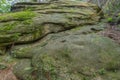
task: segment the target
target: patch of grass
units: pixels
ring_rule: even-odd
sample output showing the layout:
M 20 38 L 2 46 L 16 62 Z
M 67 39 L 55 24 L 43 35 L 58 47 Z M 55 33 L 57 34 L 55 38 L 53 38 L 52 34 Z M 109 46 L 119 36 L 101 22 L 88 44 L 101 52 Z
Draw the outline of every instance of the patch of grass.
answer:
M 103 75 L 107 72 L 106 71 L 103 67 L 102 69 L 98 70 L 98 74 Z
M 112 60 L 112 61 L 108 63 L 107 68 L 107 70 L 111 71 L 115 72 L 113 71 L 119 70 L 119 66 L 120 64 L 119 60 L 117 61 Z

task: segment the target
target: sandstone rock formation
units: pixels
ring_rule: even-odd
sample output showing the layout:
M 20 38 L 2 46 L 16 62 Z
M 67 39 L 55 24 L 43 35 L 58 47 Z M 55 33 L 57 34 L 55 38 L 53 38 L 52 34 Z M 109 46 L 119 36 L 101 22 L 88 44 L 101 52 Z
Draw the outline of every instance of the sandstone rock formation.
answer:
M 12 7 L 12 13 L 5 14 L 0 17 L 0 55 L 0 66 L 2 70 L 11 67 L 13 72 L 18 79 L 19 80 L 114 80 L 118 80 L 120 79 L 119 75 L 120 71 L 120 45 L 113 40 L 107 37 L 106 38 L 98 33 L 105 29 L 106 24 L 100 21 L 102 14 L 99 14 L 100 8 L 93 4 L 77 1 L 65 1 L 61 0 L 59 1 L 55 1 L 51 3 L 18 3 Z

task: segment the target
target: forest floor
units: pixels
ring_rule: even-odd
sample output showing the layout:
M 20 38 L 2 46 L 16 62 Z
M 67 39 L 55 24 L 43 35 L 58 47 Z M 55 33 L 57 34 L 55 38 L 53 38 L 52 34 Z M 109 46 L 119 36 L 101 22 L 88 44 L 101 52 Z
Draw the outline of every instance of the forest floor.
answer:
M 106 37 L 108 37 L 112 39 L 119 44 L 120 44 L 120 26 L 119 28 L 120 25 L 112 25 L 108 24 L 105 26 L 107 26 L 105 30 L 99 33 L 102 35 Z

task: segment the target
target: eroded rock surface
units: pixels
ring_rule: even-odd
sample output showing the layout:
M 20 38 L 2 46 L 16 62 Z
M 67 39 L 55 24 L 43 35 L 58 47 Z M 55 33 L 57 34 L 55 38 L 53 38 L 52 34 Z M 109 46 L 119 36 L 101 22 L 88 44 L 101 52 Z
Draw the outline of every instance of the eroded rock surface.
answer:
M 50 79 L 55 80 L 71 80 L 69 79 L 78 80 L 82 80 L 86 79 L 93 80 L 99 80 L 99 78 L 102 80 L 116 79 L 120 79 L 119 76 L 120 59 L 115 57 L 117 57 L 120 56 L 120 46 L 112 40 L 108 38 L 97 34 L 96 31 L 92 31 L 91 29 L 96 29 L 96 26 L 98 31 L 103 29 L 105 25 L 99 24 L 101 25 L 95 26 L 89 26 L 90 28 L 87 27 L 86 30 L 83 26 L 83 28 L 77 28 L 67 31 L 55 34 L 50 34 L 40 41 L 40 43 L 36 43 L 28 45 L 16 46 L 13 50 L 13 54 L 17 56 L 15 57 L 22 58 L 27 58 L 32 59 L 32 66 L 35 74 L 40 74 L 35 76 L 39 79 L 35 79 L 37 80 L 47 80 L 49 75 L 49 77 Z M 110 75 L 113 74 L 112 76 Z
M 34 41 L 41 38 L 50 33 L 53 33 L 63 31 L 70 29 L 71 29 L 80 25 L 94 24 L 95 23 L 98 21 L 99 21 L 100 17 L 98 13 L 99 9 L 96 5 L 92 4 L 85 3 L 81 2 L 69 1 L 59 1 L 61 2 L 45 3 L 25 3 L 21 4 L 21 3 L 16 4 L 15 8 L 19 10 L 26 10 L 27 8 L 27 11 L 23 11 L 7 14 L 6 14 L 1 17 L 0 18 L 0 44 L 1 44 L 0 46 L 2 46 L 14 43 L 25 43 L 29 42 Z
M 13 6 L 13 10 L 16 12 L 5 14 L 0 17 L 0 63 L 5 65 L 7 68 L 11 67 L 15 76 L 20 80 L 119 80 L 120 68 L 120 45 L 113 40 L 107 37 L 105 37 L 99 34 L 101 32 L 106 28 L 106 23 L 100 22 L 100 18 L 102 17 L 102 14 L 99 14 L 100 9 L 96 5 L 88 3 L 76 1 L 65 1 L 61 0 L 47 3 L 19 3 Z M 4 68 L 1 69 L 4 70 Z

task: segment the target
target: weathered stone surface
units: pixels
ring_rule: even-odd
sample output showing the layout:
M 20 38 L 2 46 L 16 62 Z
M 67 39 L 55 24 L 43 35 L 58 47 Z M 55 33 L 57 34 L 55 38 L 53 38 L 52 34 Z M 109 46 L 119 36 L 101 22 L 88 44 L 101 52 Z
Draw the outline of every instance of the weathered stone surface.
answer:
M 10 69 L 12 69 L 14 73 L 19 80 L 118 80 L 120 79 L 119 75 L 120 71 L 120 45 L 116 43 L 112 40 L 111 39 L 98 34 L 98 32 L 99 32 L 105 29 L 106 25 L 106 24 L 102 23 L 96 24 L 99 20 L 101 18 L 101 14 L 99 14 L 99 8 L 95 5 L 93 4 L 76 1 L 67 1 L 59 0 L 61 1 L 57 1 L 46 3 L 19 3 L 13 6 L 15 12 L 16 11 L 20 11 L 6 14 L 1 16 L 0 19 L 0 54 L 4 56 L 0 56 L 0 64 L 4 63 L 9 69 L 9 65 L 10 65 Z M 25 10 L 26 11 L 21 11 L 21 10 Z M 9 54 L 4 54 L 7 53 Z
M 33 52 L 36 47 L 43 48 L 41 47 L 45 46 L 52 37 L 52 36 L 57 35 L 59 36 L 56 36 L 56 38 L 61 37 L 67 35 L 72 35 L 70 34 L 74 35 L 72 34 L 81 35 L 85 35 L 93 33 L 96 33 L 105 29 L 105 24 L 101 23 L 97 25 L 91 25 L 85 26 L 87 25 L 83 26 L 80 26 L 71 30 L 66 31 L 56 34 L 58 33 L 54 34 L 55 33 L 51 34 L 50 34 L 39 41 L 29 44 L 25 45 L 18 45 L 13 47 L 15 48 L 12 48 L 11 53 L 13 56 L 13 57 L 20 58 L 31 58 L 38 52 L 30 53 Z
M 72 1 L 58 1 L 60 2 L 46 3 L 19 3 L 15 5 L 14 10 L 19 9 L 20 12 L 9 13 L 1 16 L 0 19 L 0 46 L 3 46 L 16 43 L 28 43 L 36 40 L 41 38 L 50 33 L 54 33 L 66 30 L 71 29 L 78 26 L 82 25 L 93 24 L 100 20 L 100 14 L 98 14 L 99 9 L 96 5 L 88 3 Z M 23 10 L 27 9 L 27 11 L 20 11 L 22 8 Z M 23 8 L 19 7 L 22 6 Z M 28 11 L 29 10 L 31 11 Z
M 52 40 L 52 39 L 41 49 L 42 48 L 37 48 L 32 51 L 38 53 L 36 54 L 35 54 L 32 60 L 32 65 L 36 68 L 38 72 L 36 73 L 43 75 L 42 78 L 40 76 L 40 79 L 48 78 L 43 76 L 45 75 L 43 74 L 47 74 L 48 71 L 49 75 L 50 77 L 51 75 L 51 79 L 69 80 L 70 79 L 77 80 L 81 80 L 85 78 L 89 78 L 87 79 L 92 80 L 96 77 L 92 77 L 95 75 L 99 75 L 102 79 L 103 76 L 101 75 L 108 74 L 105 72 L 113 71 L 113 74 L 115 74 L 114 70 L 115 71 L 116 71 L 120 69 L 120 59 L 115 57 L 120 56 L 120 48 L 118 44 L 113 43 L 113 41 L 108 38 L 103 37 L 98 35 L 92 34 L 90 35 L 70 35 L 59 37 L 59 39 L 56 35 L 57 38 Z M 114 79 L 119 79 L 119 77 L 115 77 L 117 78 L 111 78 Z M 103 77 L 103 80 L 105 80 L 109 78 L 104 79 Z M 109 75 L 108 77 L 110 77 Z M 41 72 L 43 73 L 40 73 Z M 88 76 L 90 77 L 87 77 Z
M 55 80 L 71 80 L 69 79 L 78 80 L 82 80 L 86 79 L 91 80 L 97 80 L 102 79 L 100 80 L 116 79 L 120 79 L 118 75 L 119 74 L 120 64 L 120 59 L 115 57 L 120 56 L 120 46 L 112 40 L 106 37 L 104 37 L 96 34 L 100 31 L 106 26 L 103 24 L 99 24 L 98 26 L 94 25 L 96 26 L 90 25 L 92 26 L 81 27 L 75 28 L 71 30 L 59 33 L 54 34 L 50 34 L 44 38 L 39 42 L 32 44 L 27 45 L 17 46 L 13 49 L 14 54 L 18 56 L 15 57 L 26 58 L 24 57 L 32 58 L 32 65 L 35 70 L 35 74 L 40 74 L 35 76 L 38 78 L 35 80 L 47 80 L 49 75 L 49 77 L 50 79 Z M 22 55 L 17 55 L 19 52 L 23 52 Z M 24 51 L 25 49 L 26 51 L 26 52 Z M 110 76 L 111 74 L 112 76 L 112 77 Z M 113 72 L 116 71 L 118 72 Z
M 31 76 L 32 70 L 31 64 L 30 60 L 26 59 L 22 59 L 24 60 L 17 61 L 19 62 L 14 66 L 13 71 L 16 76 L 21 80 L 33 80 L 33 77 Z

